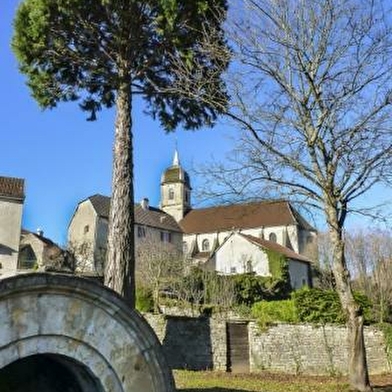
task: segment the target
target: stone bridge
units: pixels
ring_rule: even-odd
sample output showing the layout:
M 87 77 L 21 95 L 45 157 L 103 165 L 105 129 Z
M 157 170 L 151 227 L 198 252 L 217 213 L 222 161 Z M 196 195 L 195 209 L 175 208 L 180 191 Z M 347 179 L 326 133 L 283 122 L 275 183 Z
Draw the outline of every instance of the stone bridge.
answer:
M 139 391 L 148 392 L 171 392 L 175 390 L 172 376 L 163 356 L 160 345 L 152 329 L 137 312 L 129 308 L 117 294 L 110 290 L 85 279 L 53 274 L 34 273 L 5 279 L 0 282 L 0 392 L 121 392 Z

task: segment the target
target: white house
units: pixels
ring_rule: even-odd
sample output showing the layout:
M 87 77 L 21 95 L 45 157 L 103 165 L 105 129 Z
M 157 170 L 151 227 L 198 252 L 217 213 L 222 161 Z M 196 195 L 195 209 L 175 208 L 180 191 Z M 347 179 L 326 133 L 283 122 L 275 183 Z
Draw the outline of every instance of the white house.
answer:
M 260 276 L 272 276 L 269 265 L 268 252 L 271 251 L 285 257 L 287 261 L 289 271 L 291 287 L 297 289 L 305 285 L 311 285 L 310 274 L 309 268 L 312 262 L 307 257 L 300 255 L 292 250 L 277 243 L 238 232 L 232 232 L 223 242 L 211 255 L 207 263 L 209 268 L 214 270 L 223 275 L 229 275 L 241 273 L 253 273 Z

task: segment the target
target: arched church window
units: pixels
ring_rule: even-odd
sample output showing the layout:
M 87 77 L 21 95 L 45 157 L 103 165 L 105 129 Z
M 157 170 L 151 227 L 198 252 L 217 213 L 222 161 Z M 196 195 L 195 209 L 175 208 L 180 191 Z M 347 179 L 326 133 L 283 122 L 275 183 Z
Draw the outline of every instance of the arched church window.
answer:
M 269 236 L 269 241 L 273 242 L 277 242 L 277 237 L 275 233 L 270 233 Z
M 210 247 L 208 239 L 204 239 L 206 240 L 203 240 L 202 245 L 202 251 L 208 251 Z
M 169 200 L 173 200 L 174 198 L 174 191 L 171 187 L 169 190 L 169 195 L 168 193 Z

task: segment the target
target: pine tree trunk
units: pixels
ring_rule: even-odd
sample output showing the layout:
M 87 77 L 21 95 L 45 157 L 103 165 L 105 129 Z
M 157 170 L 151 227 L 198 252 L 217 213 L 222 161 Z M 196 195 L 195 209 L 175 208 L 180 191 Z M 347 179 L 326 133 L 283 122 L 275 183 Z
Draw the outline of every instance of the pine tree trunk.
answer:
M 361 310 L 354 298 L 351 285 L 350 276 L 345 260 L 344 247 L 344 241 L 342 235 L 342 228 L 340 226 L 336 209 L 332 206 L 328 206 L 326 212 L 328 220 L 330 236 L 333 252 L 333 271 L 336 283 L 336 287 L 341 303 L 343 309 L 347 317 L 348 338 L 349 360 L 348 368 L 350 387 L 353 391 L 366 392 L 372 391 L 369 380 L 366 357 L 366 351 L 364 342 L 363 325 L 363 318 Z
M 132 106 L 130 86 L 130 82 L 124 82 L 119 86 L 116 104 L 115 140 L 114 142 L 113 157 L 112 192 L 109 221 L 107 258 L 105 269 L 105 285 L 111 288 L 122 296 L 133 309 L 135 305 L 135 271 L 134 228 L 134 204 L 133 181 L 133 159 L 131 110 Z

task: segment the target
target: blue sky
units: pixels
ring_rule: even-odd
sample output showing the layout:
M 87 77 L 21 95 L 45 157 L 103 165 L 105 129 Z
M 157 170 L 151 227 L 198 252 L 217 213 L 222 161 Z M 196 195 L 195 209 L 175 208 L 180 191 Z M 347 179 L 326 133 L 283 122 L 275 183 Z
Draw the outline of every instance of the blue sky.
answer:
M 17 63 L 10 47 L 10 42 L 12 35 L 12 22 L 19 0 L 1 0 L 0 5 L 0 84 L 2 88 L 0 107 L 1 128 L 0 135 L 0 175 L 24 178 L 26 195 L 23 220 L 23 227 L 33 231 L 42 227 L 46 236 L 61 244 L 65 244 L 67 227 L 75 207 L 79 201 L 95 193 L 110 195 L 113 130 L 114 126 L 114 110 L 106 110 L 99 113 L 98 121 L 86 122 L 86 114 L 79 110 L 77 103 L 62 104 L 50 111 L 42 111 L 30 95 L 23 75 L 19 73 Z M 176 141 L 180 154 L 181 162 L 186 169 L 212 158 L 222 158 L 230 146 L 228 129 L 219 125 L 212 129 L 208 128 L 193 132 L 180 129 L 176 132 L 168 135 L 163 132 L 158 123 L 143 114 L 141 104 L 137 104 L 133 113 L 134 122 L 135 201 L 148 196 L 151 204 L 157 206 L 159 202 L 159 184 L 162 171 L 171 164 Z M 193 186 L 197 187 L 197 178 L 192 178 Z
M 1 0 L 0 5 L 0 84 L 2 88 L 0 107 L 1 128 L 0 133 L 0 175 L 24 178 L 26 195 L 23 220 L 23 227 L 33 231 L 39 228 L 43 229 L 46 236 L 61 244 L 65 244 L 67 228 L 69 221 L 78 202 L 95 193 L 110 195 L 113 130 L 114 126 L 114 110 L 106 110 L 99 113 L 98 122 L 86 122 L 86 114 L 79 110 L 77 103 L 62 104 L 52 111 L 42 111 L 31 97 L 23 76 L 19 73 L 17 63 L 10 47 L 12 32 L 12 22 L 19 0 Z M 159 202 L 159 186 L 161 173 L 171 163 L 176 142 L 177 142 L 182 164 L 188 170 L 212 159 L 223 160 L 232 145 L 231 138 L 236 131 L 221 124 L 212 129 L 203 129 L 194 132 L 179 130 L 175 133 L 167 135 L 160 129 L 159 124 L 143 114 L 143 106 L 137 103 L 133 113 L 134 129 L 135 201 L 148 196 L 152 205 L 157 206 Z M 367 205 L 381 202 L 386 199 L 392 200 L 392 190 L 379 187 L 360 201 L 359 205 Z M 370 223 L 362 217 L 350 220 L 349 225 L 366 227 Z M 193 189 L 197 189 L 199 181 L 194 175 L 191 179 Z M 392 212 L 390 206 L 385 210 Z

